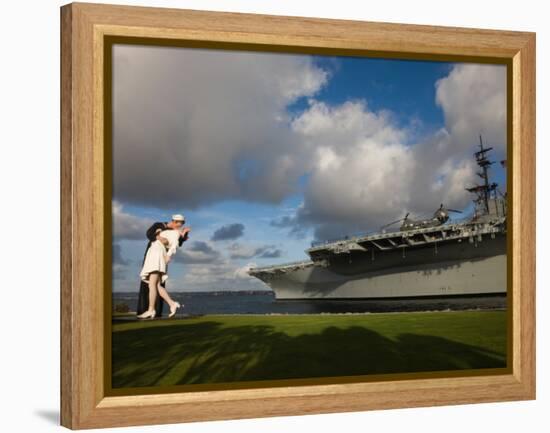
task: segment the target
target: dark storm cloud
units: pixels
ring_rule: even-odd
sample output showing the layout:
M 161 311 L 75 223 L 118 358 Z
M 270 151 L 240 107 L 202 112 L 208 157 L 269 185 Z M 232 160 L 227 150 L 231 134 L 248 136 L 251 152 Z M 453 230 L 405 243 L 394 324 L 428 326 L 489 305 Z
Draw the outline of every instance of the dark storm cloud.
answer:
M 290 216 L 286 215 L 279 218 L 276 218 L 270 221 L 270 225 L 277 228 L 284 229 L 288 229 L 288 235 L 294 238 L 298 239 L 302 239 L 306 236 L 307 230 L 307 224 L 303 224 L 303 222 L 299 220 L 297 215 Z
M 113 53 L 113 163 L 114 197 L 124 203 L 163 207 L 191 208 L 224 199 L 236 199 L 276 203 L 294 191 L 298 177 L 302 174 L 304 158 L 297 155 L 297 136 L 292 132 L 287 107 L 299 98 L 313 95 L 327 82 L 328 73 L 316 66 L 311 56 L 192 49 L 115 45 Z
M 204 241 L 193 241 L 190 245 L 182 248 L 174 257 L 175 261 L 187 264 L 210 264 L 220 262 L 222 257 L 220 252 L 212 247 L 210 244 Z
M 211 238 L 212 241 L 229 240 L 236 239 L 244 235 L 244 225 L 240 223 L 231 224 L 225 225 L 216 230 L 213 234 Z

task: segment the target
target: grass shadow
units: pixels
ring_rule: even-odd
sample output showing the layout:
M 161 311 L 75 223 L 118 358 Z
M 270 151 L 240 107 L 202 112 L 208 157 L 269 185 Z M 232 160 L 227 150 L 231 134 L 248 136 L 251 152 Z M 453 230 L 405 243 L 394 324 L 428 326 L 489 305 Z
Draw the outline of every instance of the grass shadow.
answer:
M 506 354 L 436 336 L 403 333 L 394 338 L 388 338 L 364 326 L 335 327 L 329 326 L 316 333 L 293 335 L 278 331 L 271 325 L 246 325 L 225 327 L 221 322 L 211 320 L 198 323 L 178 323 L 167 326 L 156 326 L 113 332 L 113 388 L 231 382 L 396 373 L 492 368 L 506 367 Z

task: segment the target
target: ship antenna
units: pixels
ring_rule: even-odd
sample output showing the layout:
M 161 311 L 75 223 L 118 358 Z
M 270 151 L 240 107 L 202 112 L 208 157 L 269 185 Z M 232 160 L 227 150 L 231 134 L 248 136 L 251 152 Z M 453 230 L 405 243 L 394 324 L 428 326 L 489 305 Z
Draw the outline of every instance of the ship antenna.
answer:
M 482 174 L 481 176 L 484 182 L 485 187 L 483 191 L 484 201 L 486 211 L 489 213 L 488 193 L 489 189 L 488 166 L 493 163 L 488 164 L 484 163 L 479 165 L 482 169 Z M 478 159 L 478 163 L 484 159 L 485 159 L 482 137 L 481 133 L 479 136 L 480 142 L 480 154 L 482 154 L 482 159 Z
M 483 205 L 484 213 L 489 214 L 489 200 L 491 196 L 491 192 L 495 190 L 498 184 L 489 182 L 488 168 L 495 162 L 488 159 L 486 153 L 493 149 L 492 147 L 484 148 L 481 134 L 479 135 L 480 143 L 480 150 L 474 153 L 477 164 L 482 170 L 476 173 L 482 180 L 484 184 L 475 186 L 470 188 L 465 188 L 470 192 L 476 193 L 477 197 L 474 202 L 479 205 Z

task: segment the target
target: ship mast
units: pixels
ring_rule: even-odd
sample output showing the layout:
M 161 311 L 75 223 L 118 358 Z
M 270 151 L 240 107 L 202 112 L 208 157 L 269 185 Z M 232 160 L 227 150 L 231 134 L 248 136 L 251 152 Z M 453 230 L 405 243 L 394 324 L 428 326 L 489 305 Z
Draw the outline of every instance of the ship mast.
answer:
M 482 185 L 478 185 L 465 189 L 470 192 L 476 194 L 476 199 L 473 200 L 476 205 L 476 215 L 480 209 L 483 214 L 490 214 L 489 203 L 492 194 L 497 188 L 497 184 L 489 182 L 488 168 L 495 162 L 488 159 L 486 153 L 493 149 L 492 147 L 484 148 L 481 135 L 480 136 L 480 150 L 474 153 L 477 163 L 481 170 L 476 173 L 483 180 Z

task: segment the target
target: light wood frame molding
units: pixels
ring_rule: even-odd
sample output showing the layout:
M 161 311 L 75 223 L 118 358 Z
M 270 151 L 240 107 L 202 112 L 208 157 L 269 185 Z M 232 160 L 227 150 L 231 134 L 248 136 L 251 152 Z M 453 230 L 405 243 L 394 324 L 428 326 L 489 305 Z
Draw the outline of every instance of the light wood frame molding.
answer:
M 535 33 L 503 31 L 248 14 L 74 3 L 61 7 L 61 364 L 61 425 L 74 429 L 322 413 L 531 399 L 535 399 Z M 509 112 L 508 155 L 509 191 L 513 197 L 510 242 L 512 249 L 509 300 L 512 313 L 510 370 L 505 374 L 374 381 L 370 382 L 303 386 L 292 386 L 121 396 L 105 396 L 104 335 L 106 323 L 104 285 L 105 260 L 103 239 L 107 223 L 104 196 L 106 162 L 104 148 L 104 40 L 106 36 L 134 37 L 236 44 L 301 51 L 346 50 L 382 57 L 441 58 L 451 56 L 470 60 L 493 58 L 509 65 Z

